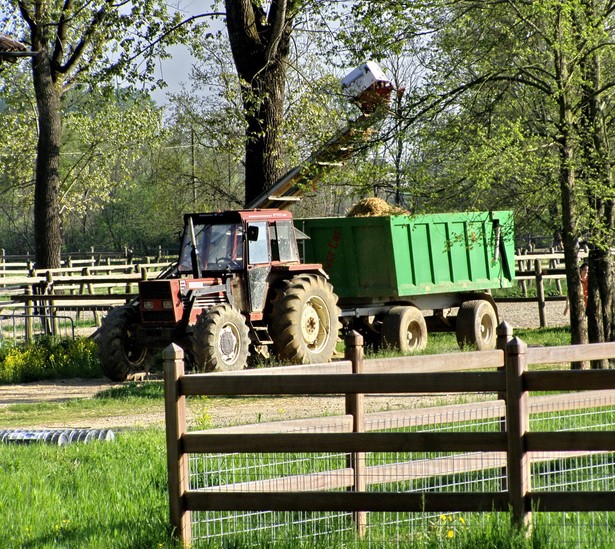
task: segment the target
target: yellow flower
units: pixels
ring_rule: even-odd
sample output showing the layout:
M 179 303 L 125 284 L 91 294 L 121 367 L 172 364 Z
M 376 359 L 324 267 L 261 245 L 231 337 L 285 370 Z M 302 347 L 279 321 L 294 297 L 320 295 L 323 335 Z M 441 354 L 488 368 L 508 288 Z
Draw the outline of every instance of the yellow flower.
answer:
M 454 536 L 454 531 L 452 530 L 448 530 L 447 535 L 448 538 L 453 538 Z

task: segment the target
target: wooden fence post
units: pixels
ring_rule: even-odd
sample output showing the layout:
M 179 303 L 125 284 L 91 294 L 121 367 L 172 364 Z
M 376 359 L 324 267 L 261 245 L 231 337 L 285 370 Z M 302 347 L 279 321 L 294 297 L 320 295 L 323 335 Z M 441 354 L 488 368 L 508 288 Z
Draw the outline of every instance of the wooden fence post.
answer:
M 527 285 L 527 281 L 524 279 L 520 281 L 521 288 L 523 292 L 524 297 L 527 297 L 528 295 Z M 518 265 L 519 270 L 523 273 L 525 271 L 527 271 L 526 265 L 526 261 L 522 260 L 519 260 Z M 524 249 L 520 249 L 518 255 L 524 255 L 528 252 Z
M 345 337 L 345 359 L 352 361 L 352 370 L 353 374 L 359 374 L 363 372 L 364 366 L 364 357 L 363 338 L 357 331 L 352 331 Z M 346 394 L 346 414 L 353 416 L 353 432 L 356 433 L 364 432 L 365 428 L 364 409 L 364 395 L 355 393 L 353 394 Z M 354 480 L 352 490 L 356 492 L 365 492 L 366 486 L 365 452 L 354 452 L 349 455 L 348 466 L 353 470 Z M 367 513 L 364 511 L 355 511 L 353 514 L 357 534 L 361 537 L 365 536 L 367 521 Z
M 191 543 L 191 523 L 190 514 L 185 505 L 184 496 L 189 487 L 189 476 L 188 457 L 182 450 L 182 436 L 187 431 L 186 422 L 186 398 L 179 393 L 178 381 L 184 374 L 184 350 L 176 344 L 171 344 L 163 350 L 165 400 L 165 413 L 169 498 L 171 523 L 174 529 L 174 534 L 184 546 L 188 547 Z
M 562 289 L 561 279 L 558 277 L 555 281 L 556 288 L 560 296 L 563 294 Z M 550 268 L 555 269 L 559 268 L 558 267 L 557 259 L 553 258 L 550 262 Z M 550 250 L 552 254 L 558 253 L 557 252 L 556 248 L 552 247 Z
M 496 348 L 505 352 L 506 352 L 506 347 L 513 336 L 513 328 L 508 322 L 504 321 L 498 325 L 496 331 L 497 337 L 496 344 Z M 507 491 L 507 468 L 503 467 L 501 471 L 501 487 L 502 491 Z M 500 418 L 500 432 L 506 432 L 506 415 Z M 497 398 L 502 401 L 506 402 L 506 392 L 497 392 Z M 506 370 L 506 364 L 498 370 Z
M 534 262 L 535 274 L 537 297 L 539 313 L 539 317 L 540 327 L 542 328 L 546 327 L 546 317 L 545 312 L 546 306 L 543 277 L 541 261 L 537 258 Z
M 529 429 L 529 414 L 528 395 L 523 386 L 523 374 L 527 369 L 527 344 L 515 336 L 506 346 L 506 387 L 507 395 L 506 402 L 508 442 L 507 469 L 508 492 L 513 524 L 520 528 L 529 528 L 531 519 L 531 510 L 528 505 L 526 494 L 531 490 L 531 475 L 530 464 L 525 442 L 525 434 Z
M 94 313 L 95 325 L 100 328 L 101 325 L 101 319 L 99 311 L 95 308 Z M 91 272 L 89 267 L 84 267 L 82 270 L 82 276 L 87 277 L 91 277 Z M 87 289 L 89 294 L 95 294 L 95 290 L 94 286 L 91 282 L 87 282 Z M 81 292 L 85 294 L 85 287 L 82 283 L 82 288 Z M 92 250 L 93 252 L 93 247 Z

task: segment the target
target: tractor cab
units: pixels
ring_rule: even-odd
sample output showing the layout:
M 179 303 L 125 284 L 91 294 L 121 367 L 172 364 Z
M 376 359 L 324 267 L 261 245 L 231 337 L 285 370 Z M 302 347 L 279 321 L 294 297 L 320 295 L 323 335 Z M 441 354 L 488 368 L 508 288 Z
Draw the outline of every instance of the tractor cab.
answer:
M 177 271 L 180 276 L 192 275 L 195 279 L 217 274 L 239 272 L 265 265 L 277 266 L 300 263 L 297 239 L 303 235 L 294 227 L 291 212 L 269 209 L 221 212 L 206 214 L 186 214 Z

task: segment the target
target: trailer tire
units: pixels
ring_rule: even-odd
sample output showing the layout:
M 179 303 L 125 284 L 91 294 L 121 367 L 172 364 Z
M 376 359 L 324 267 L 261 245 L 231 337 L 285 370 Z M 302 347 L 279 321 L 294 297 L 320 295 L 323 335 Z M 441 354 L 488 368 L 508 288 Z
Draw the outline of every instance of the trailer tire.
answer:
M 230 305 L 221 305 L 205 311 L 199 316 L 193 328 L 191 347 L 191 354 L 197 371 L 230 371 L 244 369 L 247 363 L 250 342 L 248 328 L 245 319 L 239 311 Z
M 331 286 L 323 276 L 308 274 L 303 274 L 286 281 L 278 291 L 272 305 L 270 332 L 276 357 L 294 364 L 303 364 L 327 362 L 332 358 L 341 326 L 339 321 L 340 311 L 337 306 L 338 299 Z
M 97 339 L 102 370 L 105 375 L 113 381 L 120 382 L 135 378 L 140 374 L 147 373 L 151 368 L 153 361 L 152 350 L 139 344 L 135 337 L 135 328 L 139 320 L 139 311 L 134 307 L 118 307 L 111 310 L 103 320 Z
M 493 350 L 496 346 L 496 340 L 497 316 L 493 305 L 487 300 L 482 299 L 478 300 L 465 301 L 460 307 L 457 317 L 456 328 L 456 335 L 458 344 L 461 349 L 467 346 L 475 347 L 479 350 Z
M 390 309 L 384 318 L 382 326 L 382 333 L 383 347 L 396 349 L 402 352 L 412 352 L 421 351 L 426 348 L 428 337 L 428 333 L 426 323 L 422 313 L 417 307 L 411 306 L 395 306 Z

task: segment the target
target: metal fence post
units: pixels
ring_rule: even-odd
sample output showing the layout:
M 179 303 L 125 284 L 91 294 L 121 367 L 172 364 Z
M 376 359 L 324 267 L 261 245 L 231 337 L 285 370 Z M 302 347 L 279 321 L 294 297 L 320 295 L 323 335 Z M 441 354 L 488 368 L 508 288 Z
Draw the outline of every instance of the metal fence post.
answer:
M 165 399 L 165 413 L 168 477 L 170 516 L 175 535 L 184 546 L 188 547 L 191 543 L 191 523 L 190 512 L 186 509 L 184 496 L 189 488 L 189 477 L 188 456 L 182 451 L 182 436 L 187 431 L 186 420 L 186 398 L 179 391 L 178 381 L 184 374 L 184 350 L 176 344 L 171 344 L 163 350 Z
M 56 338 L 59 334 L 59 325 L 57 317 L 57 312 L 54 301 L 50 299 L 48 302 L 48 306 L 47 308 L 49 317 L 46 321 L 49 326 L 51 334 Z M 53 274 L 49 269 L 46 273 L 46 279 L 45 290 L 40 293 L 50 295 L 55 295 L 54 285 Z
M 506 346 L 506 402 L 508 443 L 507 464 L 508 490 L 513 524 L 521 528 L 529 528 L 531 517 L 531 510 L 528 505 L 526 494 L 531 490 L 531 473 L 530 464 L 525 442 L 525 434 L 529 429 L 529 414 L 528 395 L 523 386 L 523 374 L 527 369 L 527 344 L 515 336 Z
M 25 304 L 25 341 L 30 342 L 33 340 L 34 329 L 33 322 L 34 310 L 33 301 L 27 298 L 32 296 L 32 286 L 27 286 L 24 291 L 26 297 Z
M 359 374 L 363 372 L 364 366 L 364 357 L 363 338 L 357 331 L 352 331 L 345 337 L 345 359 L 352 361 L 352 370 L 353 374 Z M 353 394 L 346 394 L 346 414 L 352 415 L 353 419 L 353 432 L 356 433 L 364 432 L 365 428 L 364 409 L 364 395 L 355 393 Z M 349 461 L 348 466 L 353 470 L 354 480 L 352 490 L 356 492 L 364 492 L 366 489 L 365 452 L 354 452 L 349 455 Z M 367 522 L 367 513 L 364 511 L 355 511 L 353 515 L 357 532 L 360 538 L 365 535 Z

